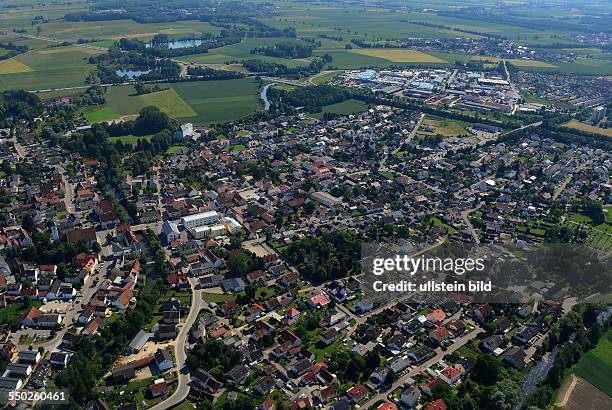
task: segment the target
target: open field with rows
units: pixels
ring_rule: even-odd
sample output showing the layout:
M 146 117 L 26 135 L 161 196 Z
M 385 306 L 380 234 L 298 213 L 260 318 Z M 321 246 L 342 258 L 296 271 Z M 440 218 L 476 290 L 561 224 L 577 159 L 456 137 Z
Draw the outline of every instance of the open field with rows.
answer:
M 160 84 L 160 87 L 169 89 L 149 94 L 136 95 L 133 86 L 116 86 L 107 88 L 106 105 L 85 114 L 86 118 L 93 122 L 105 121 L 119 118 L 128 119 L 134 118 L 142 108 L 152 105 L 156 106 L 174 118 L 199 125 L 237 119 L 253 113 L 260 108 L 258 83 L 251 79 L 229 80 Z
M 11 88 L 22 88 L 26 90 L 36 90 L 85 85 L 85 79 L 94 66 L 88 63 L 88 58 L 93 55 L 99 55 L 100 51 L 78 47 L 68 46 L 64 47 L 44 48 L 32 50 L 8 60 L 13 67 L 21 68 L 21 72 L 14 72 L 2 73 L 7 69 L 6 62 L 0 64 L 0 90 L 5 90 Z
M 608 330 L 604 336 L 599 341 L 596 347 L 592 350 L 586 353 L 581 359 L 576 366 L 575 373 L 610 396 L 612 396 L 612 330 Z

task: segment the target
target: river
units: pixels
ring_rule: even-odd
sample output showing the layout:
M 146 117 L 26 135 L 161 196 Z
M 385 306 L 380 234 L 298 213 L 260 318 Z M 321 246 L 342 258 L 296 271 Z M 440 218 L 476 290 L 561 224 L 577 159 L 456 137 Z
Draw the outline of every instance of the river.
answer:
M 265 111 L 268 111 L 270 107 L 270 103 L 267 97 L 267 92 L 270 86 L 274 85 L 274 83 L 271 83 L 264 86 L 261 92 L 260 97 L 263 100 L 264 104 L 265 108 L 264 106 Z

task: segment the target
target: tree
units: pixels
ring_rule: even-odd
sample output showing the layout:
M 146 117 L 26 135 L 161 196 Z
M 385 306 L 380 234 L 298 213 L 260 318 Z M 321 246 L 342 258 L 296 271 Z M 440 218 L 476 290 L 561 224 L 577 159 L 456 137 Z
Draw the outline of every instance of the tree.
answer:
M 473 376 L 474 380 L 482 384 L 487 385 L 492 385 L 496 383 L 500 375 L 501 369 L 501 365 L 498 361 L 491 357 L 482 355 L 477 358 L 474 367 Z
M 169 127 L 171 122 L 169 116 L 158 108 L 153 106 L 149 106 L 142 109 L 134 123 L 134 131 L 139 135 L 155 134 Z

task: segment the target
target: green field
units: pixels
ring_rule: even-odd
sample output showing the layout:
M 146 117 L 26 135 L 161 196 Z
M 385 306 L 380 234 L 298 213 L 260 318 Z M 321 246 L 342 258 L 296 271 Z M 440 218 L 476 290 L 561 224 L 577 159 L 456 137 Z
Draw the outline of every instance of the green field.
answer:
M 610 396 L 612 396 L 612 329 L 609 329 L 600 339 L 596 347 L 592 350 L 586 353 L 580 360 L 576 366 L 575 373 Z
M 351 99 L 346 101 L 334 104 L 329 105 L 322 107 L 322 111 L 318 113 L 313 114 L 313 116 L 318 118 L 322 118 L 324 113 L 332 113 L 342 115 L 347 115 L 362 112 L 368 109 L 368 105 L 361 101 Z
M 120 116 L 130 116 L 136 114 L 144 107 L 153 105 L 175 118 L 193 117 L 197 115 L 191 108 L 177 93 L 172 87 L 166 90 L 148 94 L 140 95 L 136 95 L 133 86 L 117 86 L 115 87 L 109 87 L 106 94 L 107 105 L 116 113 Z
M 112 142 L 116 142 L 120 141 L 125 144 L 136 146 L 136 145 L 140 139 L 150 140 L 152 136 L 148 135 L 149 136 L 145 136 L 125 135 L 127 136 L 113 137 L 109 137 L 108 140 Z
M 33 50 L 14 58 L 14 60 L 30 68 L 32 71 L 0 75 L 0 91 L 12 88 L 22 88 L 28 90 L 34 90 L 80 86 L 84 85 L 87 75 L 94 67 L 87 62 L 89 56 L 100 54 L 100 51 L 78 47 L 65 47 L 45 48 Z
M 180 57 L 181 60 L 186 61 L 207 64 L 224 64 L 231 61 L 240 61 L 246 59 L 255 59 L 273 63 L 283 64 L 288 67 L 292 68 L 300 66 L 307 66 L 311 61 L 307 59 L 289 59 L 249 53 L 255 47 L 272 46 L 278 43 L 303 43 L 298 40 L 290 38 L 247 38 L 238 43 L 210 50 L 209 53 Z
M 237 144 L 228 148 L 228 151 L 233 152 L 241 152 L 247 149 L 245 145 L 241 144 Z
M 199 82 L 183 82 L 168 84 L 160 84 L 160 87 L 169 87 L 168 90 L 137 96 L 132 86 L 122 86 L 108 87 L 106 94 L 106 104 L 104 108 L 107 108 L 123 119 L 133 119 L 143 107 L 154 105 L 174 118 L 199 125 L 235 120 L 251 114 L 260 109 L 258 83 L 251 79 L 237 79 L 235 80 L 203 81 Z
M 122 37 L 135 38 L 146 40 L 151 38 L 158 33 L 165 34 L 171 37 L 176 38 L 188 36 L 197 36 L 203 33 L 213 33 L 218 34 L 221 28 L 213 26 L 206 22 L 196 21 L 180 21 L 164 23 L 157 23 L 143 24 L 129 20 L 91 21 L 93 22 L 82 21 L 77 23 L 58 20 L 44 25 L 44 30 L 42 35 L 50 36 L 62 40 L 74 41 L 81 39 L 117 40 Z M 36 34 L 35 27 L 27 27 L 31 34 Z
M 419 135 L 440 135 L 444 137 L 454 137 L 462 135 L 470 135 L 466 128 L 469 124 L 463 121 L 449 119 L 427 115 L 424 119 L 419 130 Z
M 190 117 L 185 119 L 197 124 L 207 124 L 235 120 L 252 114 L 260 108 L 259 91 L 258 83 L 252 79 L 238 79 L 234 80 L 197 82 L 186 82 L 173 84 L 173 87 L 183 99 L 196 113 L 196 117 Z
M 109 107 L 105 107 L 97 110 L 88 112 L 84 114 L 85 119 L 90 123 L 109 121 L 114 120 L 119 118 L 117 114 Z

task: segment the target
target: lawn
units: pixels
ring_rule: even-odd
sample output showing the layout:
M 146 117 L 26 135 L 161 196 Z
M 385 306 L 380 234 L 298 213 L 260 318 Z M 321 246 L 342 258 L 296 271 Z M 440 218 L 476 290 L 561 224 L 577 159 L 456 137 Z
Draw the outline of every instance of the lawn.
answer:
M 575 373 L 589 382 L 610 396 L 612 396 L 612 329 L 609 329 L 600 339 L 595 348 L 585 354 L 580 360 L 576 366 Z
M 583 123 L 574 119 L 562 125 L 565 127 L 572 128 L 581 131 L 597 134 L 609 137 L 612 137 L 612 129 L 608 128 L 609 129 L 600 128 L 589 124 Z
M 268 287 L 264 286 L 265 287 L 258 287 L 256 290 L 256 298 L 260 300 L 266 300 L 274 296 L 275 296 L 276 292 L 273 288 Z
M 85 119 L 90 123 L 95 123 L 114 120 L 119 118 L 117 114 L 109 107 L 105 107 L 84 114 Z
M 332 113 L 342 115 L 347 115 L 362 112 L 368 110 L 368 105 L 364 102 L 357 100 L 351 99 L 346 101 L 334 104 L 329 105 L 322 107 L 322 111 L 312 115 L 318 118 L 322 118 L 324 113 Z
M 120 141 L 125 144 L 128 144 L 134 146 L 137 144 L 139 139 L 143 139 L 150 140 L 152 136 L 151 135 L 145 136 L 125 135 L 127 136 L 114 137 L 110 137 L 107 139 L 111 142 L 115 142 Z
M 326 356 L 331 356 L 332 353 L 338 350 L 342 349 L 342 341 L 345 337 L 345 333 L 342 333 L 335 342 L 327 346 L 324 346 L 323 343 L 318 340 L 309 347 L 309 349 L 316 357 L 317 362 L 323 361 Z
M 167 155 L 168 154 L 176 154 L 185 149 L 188 149 L 188 147 L 184 145 L 174 145 L 170 147 L 166 150 Z
M 191 304 L 191 296 L 192 296 L 190 291 L 178 291 L 170 289 L 165 292 L 165 293 L 161 295 L 158 301 L 157 311 L 160 312 L 162 311 L 162 304 L 166 301 L 173 299 L 180 301 L 181 306 L 189 308 Z
M 233 152 L 241 152 L 247 149 L 243 144 L 239 144 L 232 146 L 228 148 L 228 151 Z
M 350 52 L 373 57 L 380 58 L 394 62 L 405 63 L 440 63 L 447 64 L 447 61 L 431 55 L 415 50 L 405 49 L 383 48 L 375 49 L 377 48 L 369 48 L 365 49 L 352 49 Z
M 11 303 L 4 308 L 0 309 L 0 323 L 5 324 L 11 326 L 16 323 L 19 319 L 21 315 L 25 314 L 29 309 L 24 307 L 21 303 Z M 32 303 L 32 306 L 36 307 L 40 307 L 43 303 L 37 301 Z
M 214 293 L 202 292 L 202 300 L 209 302 L 220 303 L 222 303 L 228 301 L 232 301 L 236 299 L 236 296 L 231 294 L 220 294 Z

